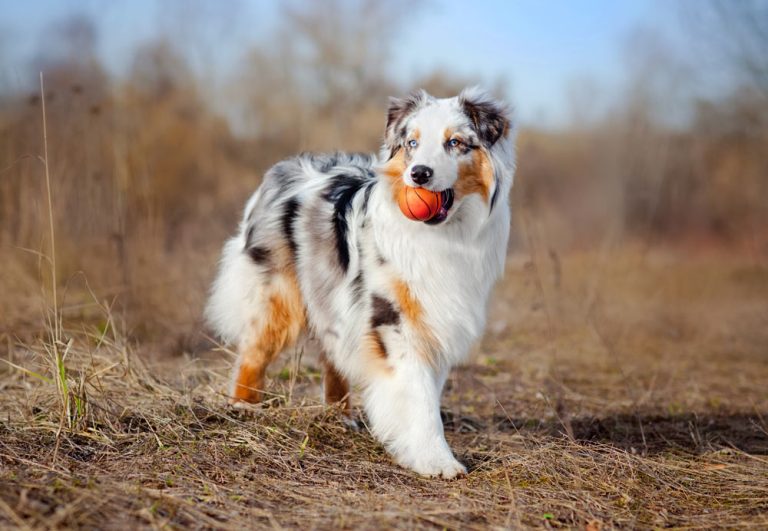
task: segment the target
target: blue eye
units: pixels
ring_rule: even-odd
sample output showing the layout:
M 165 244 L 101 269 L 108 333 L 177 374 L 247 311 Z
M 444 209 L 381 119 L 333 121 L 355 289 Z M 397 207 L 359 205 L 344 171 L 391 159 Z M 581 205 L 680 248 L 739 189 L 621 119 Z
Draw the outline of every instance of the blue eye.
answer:
M 408 142 L 409 147 L 414 148 L 418 146 L 418 141 L 414 139 L 413 139 Z
M 451 139 L 449 142 L 449 146 L 452 147 L 456 147 L 460 144 L 459 140 L 455 139 Z

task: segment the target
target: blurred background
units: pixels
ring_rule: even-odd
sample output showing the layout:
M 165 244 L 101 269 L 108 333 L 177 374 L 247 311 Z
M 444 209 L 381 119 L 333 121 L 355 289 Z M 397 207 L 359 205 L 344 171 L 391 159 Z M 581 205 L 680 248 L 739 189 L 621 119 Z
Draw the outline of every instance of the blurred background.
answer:
M 50 242 L 44 175 L 41 106 L 45 99 L 56 240 L 57 273 L 66 319 L 88 321 L 95 314 L 93 299 L 113 308 L 131 338 L 177 353 L 198 349 L 201 309 L 223 239 L 233 232 L 247 196 L 258 186 L 263 171 L 278 160 L 303 150 L 377 150 L 383 128 L 388 97 L 421 87 L 439 96 L 452 96 L 465 86 L 478 83 L 513 104 L 518 129 L 519 165 L 512 199 L 514 216 L 510 267 L 548 269 L 557 288 L 568 273 L 568 256 L 595 256 L 575 282 L 594 288 L 600 269 L 592 267 L 630 250 L 639 262 L 660 256 L 715 256 L 717 261 L 739 260 L 741 273 L 764 288 L 768 248 L 768 2 L 758 0 L 504 1 L 489 2 L 334 0 L 320 2 L 148 0 L 3 2 L 0 10 L 0 337 L 22 338 L 40 328 L 40 295 L 47 286 L 45 255 Z M 39 73 L 44 73 L 45 91 L 40 92 Z

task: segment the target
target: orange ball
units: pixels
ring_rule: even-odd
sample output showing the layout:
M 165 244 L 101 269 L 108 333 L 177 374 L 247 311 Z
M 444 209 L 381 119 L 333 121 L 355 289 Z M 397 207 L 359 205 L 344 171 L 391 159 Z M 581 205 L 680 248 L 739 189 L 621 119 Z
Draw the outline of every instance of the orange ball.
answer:
M 419 221 L 426 221 L 437 215 L 443 203 L 443 196 L 441 192 L 435 192 L 422 188 L 416 188 L 405 186 L 400 190 L 398 197 L 398 205 L 403 214 L 409 219 Z

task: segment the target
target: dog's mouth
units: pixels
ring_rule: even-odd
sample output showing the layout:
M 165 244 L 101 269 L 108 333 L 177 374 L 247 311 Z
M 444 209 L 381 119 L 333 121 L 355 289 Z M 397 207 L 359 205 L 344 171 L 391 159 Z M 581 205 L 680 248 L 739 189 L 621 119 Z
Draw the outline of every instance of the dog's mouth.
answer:
M 442 197 L 442 206 L 436 215 L 428 220 L 423 222 L 430 225 L 439 225 L 447 219 L 449 211 L 453 205 L 454 199 L 454 193 L 452 188 L 441 191 Z

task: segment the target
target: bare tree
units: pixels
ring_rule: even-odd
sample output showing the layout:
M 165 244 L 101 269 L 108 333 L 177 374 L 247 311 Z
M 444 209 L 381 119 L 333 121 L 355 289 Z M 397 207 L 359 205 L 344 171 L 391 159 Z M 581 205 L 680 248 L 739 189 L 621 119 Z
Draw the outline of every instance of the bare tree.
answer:
M 413 15 L 417 14 L 420 3 L 399 1 L 386 3 L 370 0 L 355 2 L 348 0 L 331 0 L 304 4 L 290 3 L 283 9 L 278 27 L 265 44 L 252 50 L 243 71 L 238 89 L 245 102 L 247 120 L 246 129 L 271 143 L 280 142 L 280 146 L 271 146 L 281 152 L 289 153 L 298 149 L 330 149 L 344 144 L 348 149 L 370 149 L 377 141 L 381 126 L 381 107 L 393 90 L 389 69 L 390 49 L 397 32 L 404 24 L 403 17 L 393 17 L 392 13 L 407 11 Z
M 751 85 L 768 98 L 768 3 L 763 0 L 703 0 L 686 4 L 684 15 L 695 35 L 701 42 L 710 57 L 737 76 L 742 84 Z

